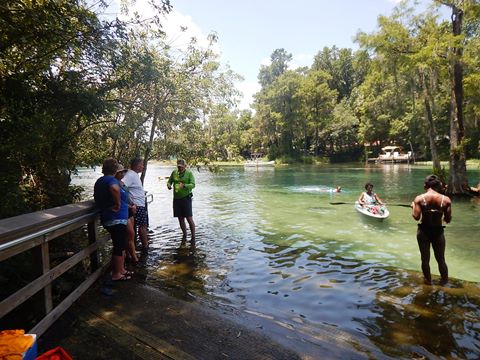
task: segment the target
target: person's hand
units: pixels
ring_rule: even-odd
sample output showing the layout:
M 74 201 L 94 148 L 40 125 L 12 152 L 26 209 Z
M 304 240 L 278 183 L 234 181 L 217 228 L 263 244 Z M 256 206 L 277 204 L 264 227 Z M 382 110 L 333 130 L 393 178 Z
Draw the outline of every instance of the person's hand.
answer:
M 180 181 L 179 186 L 180 189 L 185 188 L 185 185 L 182 181 L 181 183 Z
M 112 207 L 112 211 L 114 212 L 118 212 L 120 209 L 120 204 L 116 204 Z
M 135 215 L 137 210 L 136 205 L 135 206 L 134 204 L 130 206 L 131 211 L 133 215 Z

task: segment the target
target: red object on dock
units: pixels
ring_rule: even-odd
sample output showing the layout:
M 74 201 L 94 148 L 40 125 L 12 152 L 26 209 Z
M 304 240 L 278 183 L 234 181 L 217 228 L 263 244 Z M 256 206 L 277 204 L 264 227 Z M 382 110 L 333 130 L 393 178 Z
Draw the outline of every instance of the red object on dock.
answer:
M 58 347 L 48 351 L 36 358 L 36 360 L 73 360 L 72 358 L 62 347 L 58 346 Z

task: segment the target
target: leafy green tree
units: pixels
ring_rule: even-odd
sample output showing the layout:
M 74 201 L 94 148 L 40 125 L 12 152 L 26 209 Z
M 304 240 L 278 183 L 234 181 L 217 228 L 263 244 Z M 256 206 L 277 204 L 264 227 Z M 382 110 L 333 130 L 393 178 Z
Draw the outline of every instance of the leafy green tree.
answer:
M 386 64 L 389 72 L 393 74 L 398 85 L 403 77 L 404 97 L 415 99 L 410 110 L 405 109 L 405 116 L 400 116 L 392 120 L 389 135 L 394 138 L 404 137 L 408 139 L 413 137 L 413 133 L 408 133 L 408 122 L 412 120 L 416 104 L 424 107 L 424 116 L 433 164 L 434 171 L 440 171 L 440 160 L 437 150 L 436 140 L 437 136 L 436 126 L 434 121 L 435 113 L 434 91 L 436 90 L 436 80 L 439 76 L 439 68 L 445 64 L 443 53 L 438 53 L 439 38 L 443 35 L 442 28 L 437 25 L 437 18 L 434 13 L 426 12 L 415 16 L 415 10 L 404 5 L 398 6 L 391 17 L 380 16 L 379 21 L 379 30 L 375 34 L 368 36 L 364 34 L 359 36 L 359 40 L 365 46 L 375 50 L 377 55 L 382 56 L 379 60 Z
M 1 205 L 0 217 L 4 217 L 71 202 L 77 192 L 69 186 L 71 173 L 81 161 L 76 151 L 80 134 L 87 128 L 96 124 L 109 107 L 105 97 L 108 87 L 108 79 L 112 69 L 109 65 L 115 56 L 115 32 L 122 33 L 122 27 L 115 23 L 103 22 L 81 2 L 68 0 L 34 2 L 21 0 L 5 0 L 0 6 L 0 132 L 3 140 L 0 146 L 0 154 L 6 163 L 2 170 L 1 176 L 5 197 Z
M 259 72 L 258 79 L 262 87 L 267 87 L 271 84 L 288 69 L 288 65 L 292 59 L 292 54 L 287 53 L 285 49 L 275 49 L 270 57 L 271 64 L 267 66 L 266 65 L 262 65 Z
M 311 69 L 302 81 L 297 95 L 300 100 L 301 123 L 303 136 L 304 152 L 306 156 L 311 147 L 315 155 L 320 155 L 321 150 L 326 150 L 325 144 L 329 141 L 326 137 L 322 137 L 321 134 L 330 134 L 324 131 L 332 120 L 331 114 L 336 104 L 336 100 L 338 92 L 330 87 L 329 83 L 331 76 L 324 71 Z M 329 143 L 333 148 L 332 138 Z
M 338 49 L 335 45 L 332 48 L 324 47 L 323 50 L 316 55 L 312 66 L 312 70 L 320 70 L 330 75 L 328 83 L 330 88 L 336 90 L 338 98 L 338 101 L 349 97 L 356 83 L 354 61 L 354 57 L 351 49 Z
M 451 24 L 452 28 L 449 58 L 450 65 L 449 69 L 451 85 L 450 128 L 450 160 L 449 158 L 450 171 L 448 185 L 448 193 L 455 195 L 461 195 L 469 192 L 469 188 L 466 167 L 466 149 L 468 142 L 468 138 L 465 133 L 464 116 L 464 48 L 470 39 L 469 34 L 465 30 L 464 22 L 478 22 L 478 17 L 480 13 L 480 3 L 475 0 L 454 0 L 450 1 L 437 1 L 442 4 L 451 8 Z

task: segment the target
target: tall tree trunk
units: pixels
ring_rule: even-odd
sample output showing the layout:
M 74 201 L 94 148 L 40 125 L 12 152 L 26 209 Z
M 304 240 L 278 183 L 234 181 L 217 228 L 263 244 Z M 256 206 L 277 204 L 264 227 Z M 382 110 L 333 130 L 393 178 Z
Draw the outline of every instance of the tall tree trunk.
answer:
M 158 120 L 159 114 L 158 106 L 156 106 L 154 111 L 149 141 L 146 148 L 144 155 L 144 168 L 140 177 L 143 185 L 147 169 L 147 163 L 149 159 L 153 146 L 155 134 L 156 129 Z
M 439 157 L 435 142 L 436 136 L 436 131 L 435 126 L 433 120 L 432 111 L 430 103 L 430 94 L 427 87 L 425 79 L 425 74 L 423 70 L 419 70 L 419 78 L 423 94 L 423 97 L 428 128 L 428 133 L 430 145 L 430 149 L 432 158 L 433 166 L 433 171 L 437 172 L 441 170 L 441 166 Z
M 450 172 L 447 193 L 453 195 L 460 195 L 468 193 L 469 188 L 466 167 L 466 157 L 463 139 L 464 135 L 463 106 L 463 66 L 462 62 L 463 50 L 461 46 L 458 46 L 453 49 L 453 54 L 450 69 L 452 85 L 451 98 L 450 123 L 450 157 L 449 161 L 450 167 Z M 452 4 L 452 28 L 454 36 L 460 36 L 462 32 L 463 10 Z

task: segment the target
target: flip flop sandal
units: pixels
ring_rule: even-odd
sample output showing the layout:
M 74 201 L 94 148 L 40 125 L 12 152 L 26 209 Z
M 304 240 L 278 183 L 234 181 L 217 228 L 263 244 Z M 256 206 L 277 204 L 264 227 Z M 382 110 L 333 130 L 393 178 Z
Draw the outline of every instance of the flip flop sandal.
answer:
M 123 276 L 117 279 L 112 279 L 112 282 L 126 281 L 131 279 L 131 276 L 127 275 L 124 274 Z

